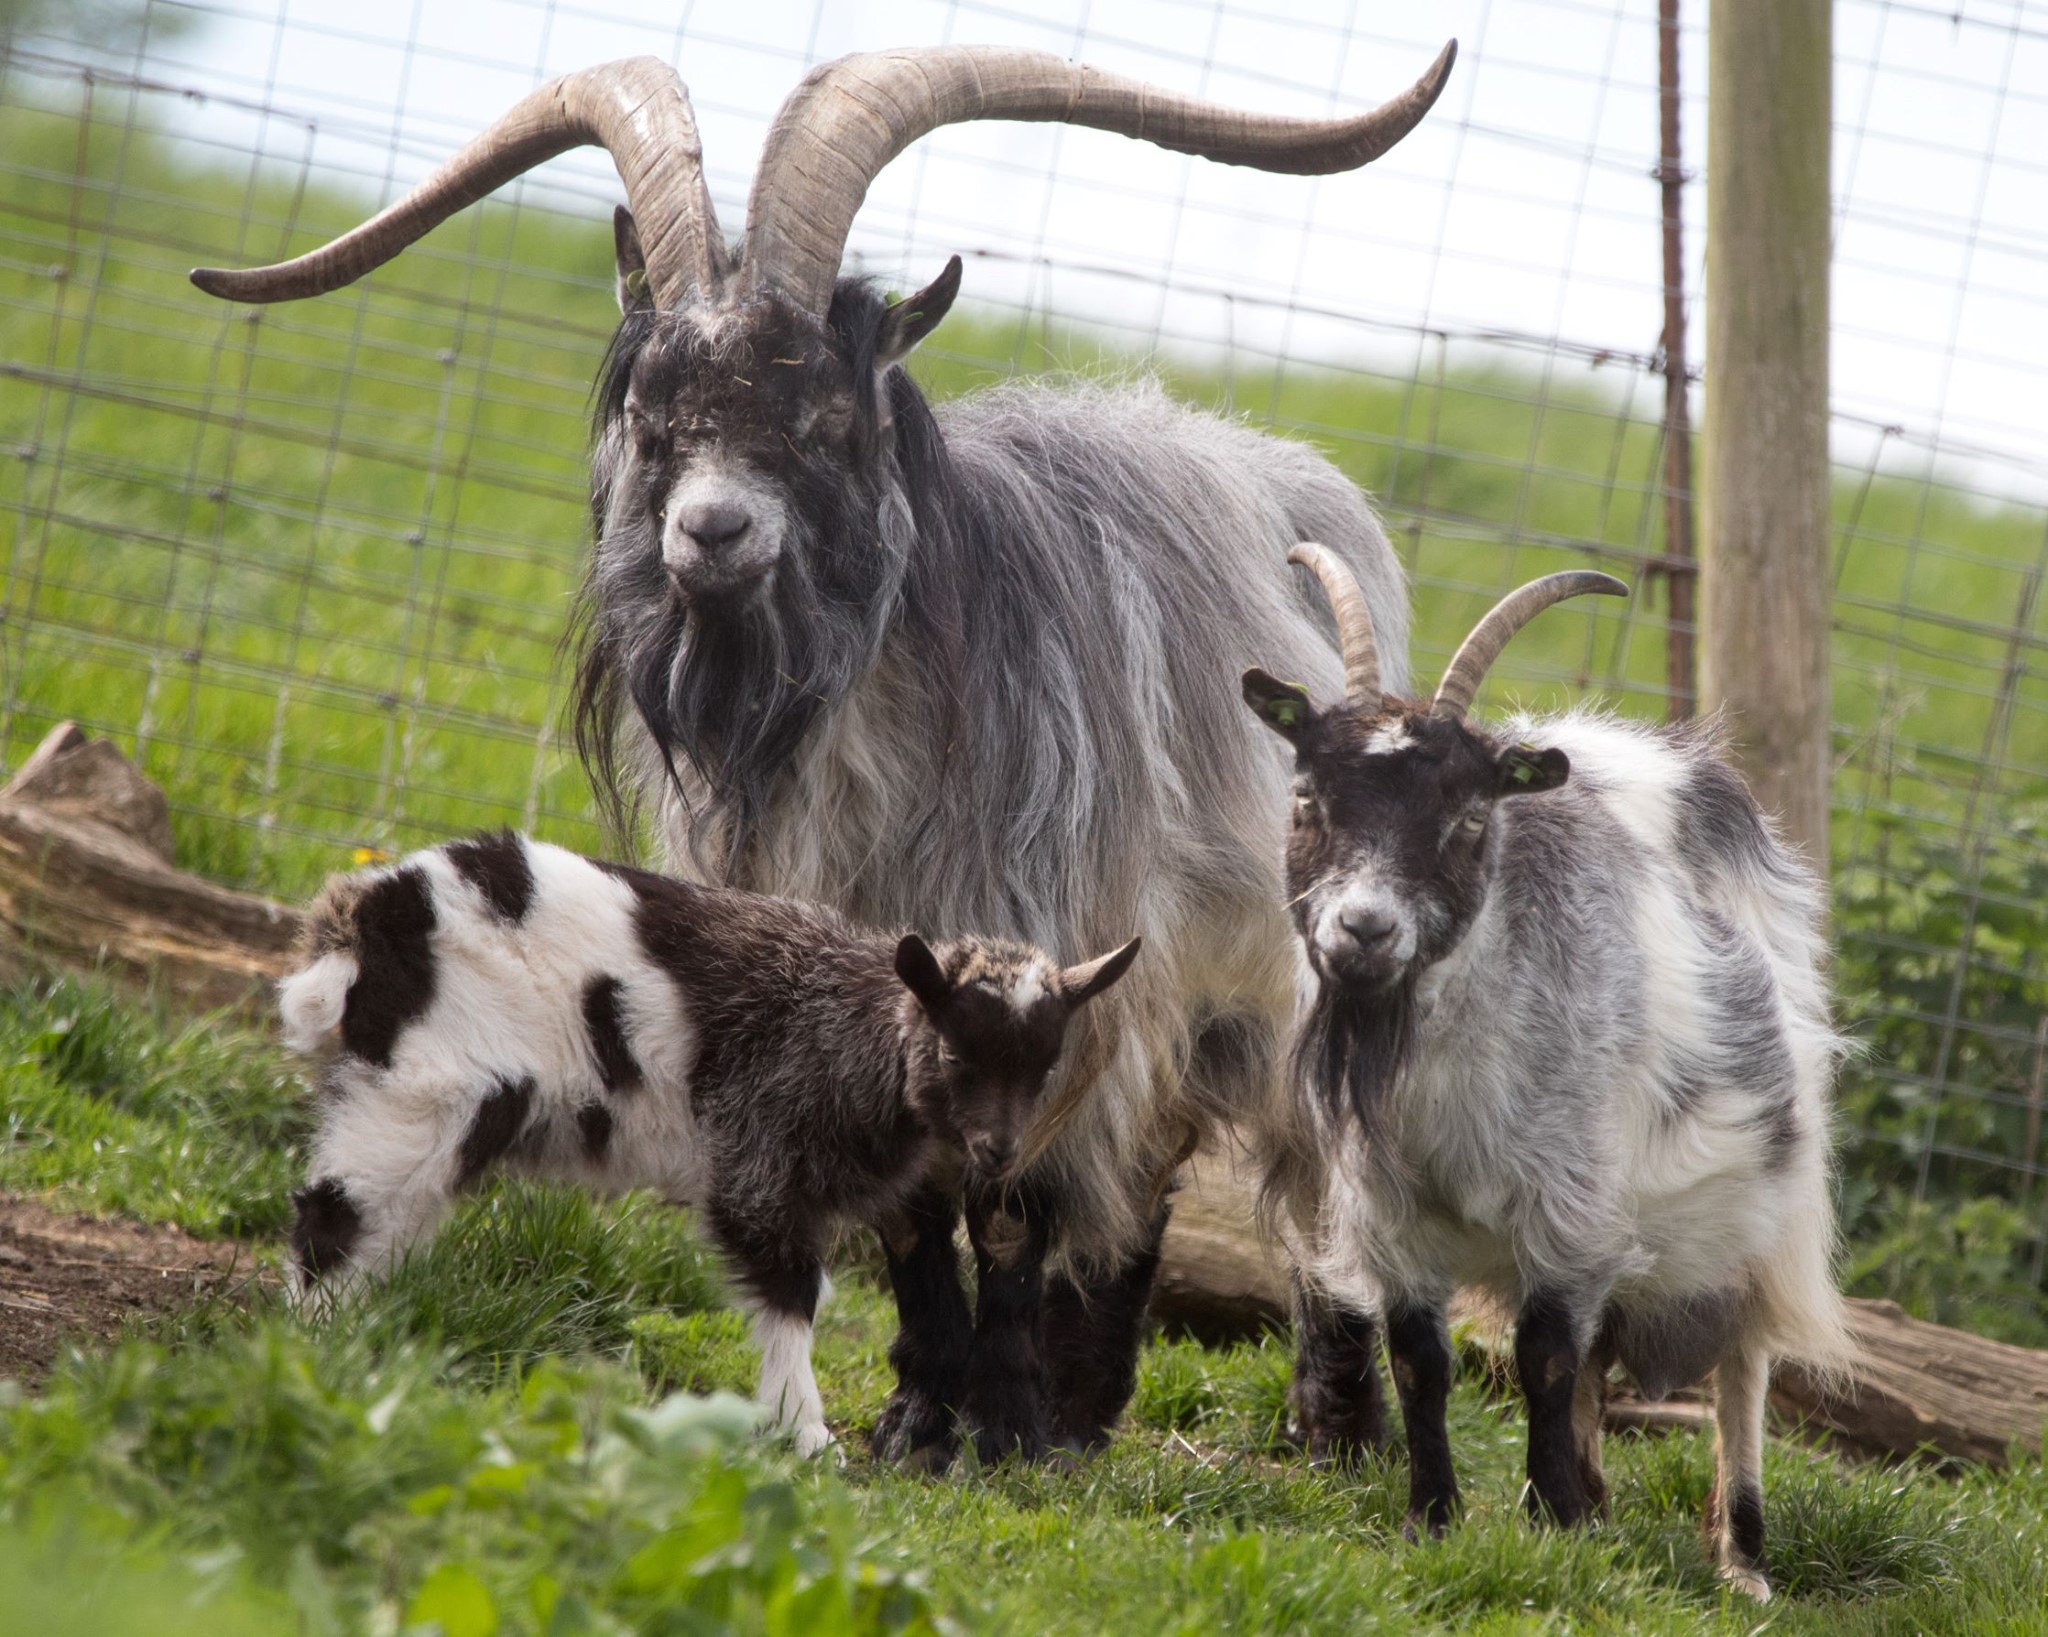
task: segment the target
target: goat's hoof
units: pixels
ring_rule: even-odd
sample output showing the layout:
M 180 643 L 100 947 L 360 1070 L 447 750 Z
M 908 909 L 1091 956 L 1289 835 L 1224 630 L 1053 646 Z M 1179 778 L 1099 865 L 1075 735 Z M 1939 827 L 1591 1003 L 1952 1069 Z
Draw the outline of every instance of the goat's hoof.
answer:
M 920 1454 L 936 1450 L 944 1457 L 933 1470 L 940 1470 L 950 1458 L 953 1444 L 953 1416 L 945 1406 L 923 1395 L 898 1392 L 888 1401 L 871 1434 L 871 1447 L 878 1460 L 904 1465 Z
M 1401 1531 L 1404 1540 L 1412 1544 L 1418 1543 L 1424 1538 L 1439 1540 L 1446 1536 L 1454 1515 L 1454 1506 L 1434 1502 L 1426 1508 L 1410 1508 L 1403 1520 Z
M 1731 1588 L 1760 1604 L 1769 1602 L 1772 1594 L 1768 1579 L 1760 1569 L 1732 1564 L 1723 1564 L 1719 1570 L 1720 1576 Z
M 811 1459 L 836 1448 L 837 1441 L 827 1425 L 820 1423 L 798 1426 L 793 1433 L 793 1446 L 798 1456 L 805 1459 Z M 839 1458 L 843 1463 L 843 1453 Z
M 906 1452 L 895 1461 L 898 1470 L 909 1476 L 934 1477 L 942 1475 L 953 1463 L 954 1453 L 949 1441 L 923 1444 Z

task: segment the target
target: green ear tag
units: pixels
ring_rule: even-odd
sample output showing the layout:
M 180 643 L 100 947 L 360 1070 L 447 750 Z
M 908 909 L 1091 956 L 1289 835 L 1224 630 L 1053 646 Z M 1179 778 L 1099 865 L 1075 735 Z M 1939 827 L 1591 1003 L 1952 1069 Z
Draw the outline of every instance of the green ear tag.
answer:
M 645 268 L 635 268 L 625 276 L 624 285 L 628 293 L 636 297 L 644 296 L 648 289 L 648 276 Z
M 1519 762 L 1513 770 L 1513 777 L 1518 784 L 1527 785 L 1534 776 L 1534 768 L 1526 762 Z
M 1266 718 L 1279 728 L 1290 732 L 1300 727 L 1302 719 L 1302 709 L 1299 702 L 1291 699 L 1280 698 L 1269 701 L 1265 710 Z

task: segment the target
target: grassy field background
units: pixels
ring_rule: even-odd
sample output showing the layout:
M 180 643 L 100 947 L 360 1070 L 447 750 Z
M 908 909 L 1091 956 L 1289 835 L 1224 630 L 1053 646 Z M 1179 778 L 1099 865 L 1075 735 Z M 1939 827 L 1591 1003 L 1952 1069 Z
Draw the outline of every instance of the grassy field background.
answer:
M 1723 1601 L 1696 1539 L 1710 1452 L 1693 1436 L 1617 1444 L 1614 1523 L 1578 1540 L 1531 1532 L 1518 1516 L 1520 1418 L 1467 1372 L 1454 1424 L 1473 1514 L 1442 1546 L 1400 1544 L 1398 1471 L 1313 1475 L 1274 1444 L 1286 1363 L 1279 1347 L 1150 1345 L 1130 1431 L 1079 1473 L 993 1471 L 929 1484 L 868 1467 L 802 1471 L 747 1440 L 732 1412 L 661 1396 L 750 1385 L 753 1353 L 688 1225 L 663 1210 L 512 1189 L 486 1195 L 377 1301 L 325 1328 L 291 1320 L 261 1278 L 0 1404 L 0 1605 L 45 1632 L 395 1629 L 434 1619 L 449 1637 L 500 1630 L 902 1630 L 946 1622 L 1005 1631 L 1756 1629 L 1755 1610 Z M 191 264 L 266 259 L 356 218 L 350 203 L 273 174 L 197 169 L 143 132 L 15 106 L 0 127 L 0 766 L 66 716 L 113 735 L 169 793 L 181 862 L 229 883 L 297 898 L 354 855 L 508 821 L 575 847 L 603 844 L 561 732 L 560 636 L 588 525 L 581 491 L 588 382 L 611 325 L 603 228 L 530 209 L 471 211 L 368 286 L 322 302 L 254 312 L 209 302 L 183 282 Z M 1887 467 L 1838 482 L 1836 910 L 1845 1016 L 1869 1048 L 1841 1091 L 1853 1286 L 2015 1340 L 2047 1342 L 2034 1038 L 2048 999 L 2048 722 L 2042 516 Z M 1627 369 L 1422 344 L 1413 358 L 1335 369 L 1151 360 L 1171 390 L 1310 438 L 1379 496 L 1416 585 L 1416 668 L 1429 675 L 1494 595 L 1534 573 L 1592 562 L 1635 580 L 1662 543 L 1656 427 Z M 306 1117 L 293 1065 L 229 1020 L 190 1026 L 87 986 L 0 993 L 0 1187 L 236 1238 L 274 1257 Z M 1787 1442 L 1769 1464 L 1780 1630 L 1969 1631 L 2048 1628 L 2048 1492 L 2037 1460 L 2000 1479 L 1843 1468 Z M 1629 604 L 1559 611 L 1516 644 L 1487 696 L 1662 713 L 1662 594 L 1643 584 Z M 918 355 L 917 374 L 940 397 L 1022 369 L 1131 370 L 1115 339 L 970 308 Z M 856 1259 L 820 1343 L 833 1423 L 857 1433 L 882 1402 L 887 1305 Z

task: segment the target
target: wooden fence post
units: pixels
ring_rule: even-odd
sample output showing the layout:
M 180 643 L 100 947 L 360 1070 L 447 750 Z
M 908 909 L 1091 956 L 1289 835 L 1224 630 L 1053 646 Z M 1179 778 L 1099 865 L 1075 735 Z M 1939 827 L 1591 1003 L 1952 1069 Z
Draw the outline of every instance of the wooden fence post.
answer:
M 1714 0 L 1709 15 L 1706 338 L 1702 444 L 1701 694 L 1704 705 L 1729 711 L 1743 768 L 1762 802 L 1823 871 L 1827 865 L 1830 675 L 1828 384 L 1830 214 L 1831 0 Z

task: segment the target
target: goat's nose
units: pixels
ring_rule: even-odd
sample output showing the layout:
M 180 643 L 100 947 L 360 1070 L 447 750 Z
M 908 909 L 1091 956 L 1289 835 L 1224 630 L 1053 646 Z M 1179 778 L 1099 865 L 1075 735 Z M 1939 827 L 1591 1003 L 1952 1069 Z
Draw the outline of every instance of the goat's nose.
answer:
M 1012 1139 L 980 1138 L 970 1145 L 971 1156 L 978 1169 L 988 1176 L 1000 1176 L 1006 1173 L 1015 1159 L 1016 1145 Z
M 1390 939 L 1398 929 L 1394 917 L 1383 912 L 1354 910 L 1343 914 L 1339 923 L 1362 950 L 1370 950 Z
M 706 502 L 687 507 L 677 516 L 678 527 L 706 550 L 714 550 L 735 541 L 747 532 L 752 522 L 750 514 L 741 506 L 725 502 Z

